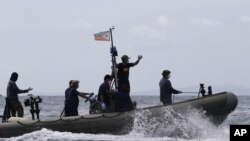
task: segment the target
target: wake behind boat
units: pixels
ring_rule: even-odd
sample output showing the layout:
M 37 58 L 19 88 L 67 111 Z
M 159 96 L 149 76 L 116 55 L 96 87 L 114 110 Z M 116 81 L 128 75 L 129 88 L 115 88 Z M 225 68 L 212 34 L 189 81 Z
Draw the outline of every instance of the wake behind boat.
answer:
M 149 113 L 147 119 L 152 120 L 157 117 L 164 118 L 163 116 L 164 111 L 172 109 L 175 114 L 183 114 L 188 113 L 190 109 L 198 109 L 208 117 L 210 121 L 219 126 L 227 117 L 237 106 L 238 102 L 237 97 L 233 93 L 229 92 L 223 92 L 217 94 L 175 103 L 168 106 L 164 106 L 162 105 L 142 108 L 133 110 L 134 111 L 105 113 L 97 114 L 68 117 L 57 118 L 42 120 L 26 120 L 22 118 L 10 119 L 9 118 L 9 122 L 3 123 L 0 124 L 0 137 L 3 138 L 18 136 L 45 128 L 55 131 L 67 132 L 80 133 L 90 133 L 97 134 L 101 133 L 116 134 L 126 134 L 130 132 L 133 128 L 134 123 L 137 113 L 144 112 Z M 161 120 L 157 122 L 162 122 Z

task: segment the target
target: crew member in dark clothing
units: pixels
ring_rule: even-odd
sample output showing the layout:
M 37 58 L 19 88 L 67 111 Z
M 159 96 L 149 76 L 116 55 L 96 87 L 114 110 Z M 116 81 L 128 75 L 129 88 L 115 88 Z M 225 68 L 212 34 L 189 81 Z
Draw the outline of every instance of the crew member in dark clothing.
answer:
M 170 73 L 172 73 L 168 70 L 164 70 L 162 73 L 163 78 L 161 79 L 159 84 L 160 88 L 160 101 L 163 102 L 164 105 L 167 105 L 172 104 L 172 94 L 179 94 L 183 92 L 176 90 L 173 88 L 169 79 L 170 77 Z
M 64 112 L 64 116 L 68 116 L 69 114 L 69 110 L 70 112 L 68 105 L 68 100 L 67 99 L 70 93 L 69 92 L 71 91 L 72 87 L 72 82 L 75 80 L 70 80 L 69 82 L 69 86 L 65 91 L 65 100 L 64 105 L 65 103 Z
M 100 85 L 98 93 L 98 101 L 105 104 L 106 109 L 108 109 L 110 104 L 110 99 L 109 92 L 112 79 L 111 75 L 107 75 L 109 74 L 105 75 L 104 80 L 104 82 Z
M 122 63 L 120 63 L 117 65 L 118 71 L 118 75 L 117 73 L 118 79 L 118 88 L 119 92 L 121 90 L 121 86 L 124 84 L 126 84 L 128 88 L 128 95 L 130 92 L 130 88 L 129 75 L 129 71 L 130 67 L 133 67 L 139 63 L 139 62 L 142 58 L 141 54 L 140 56 L 139 54 L 138 59 L 137 61 L 133 63 L 129 63 L 129 59 L 131 59 L 126 55 L 124 55 L 121 57 Z
M 66 100 L 69 94 L 67 91 L 71 91 L 69 90 L 72 89 L 72 82 L 74 82 L 74 80 L 70 80 L 69 82 L 69 86 L 65 91 L 65 100 Z
M 11 111 L 12 115 L 12 116 L 16 116 L 14 112 L 15 111 L 17 111 L 17 116 L 19 117 L 23 117 L 24 113 L 23 108 L 18 98 L 18 94 L 23 93 L 27 93 L 33 89 L 31 88 L 29 88 L 25 90 L 20 90 L 16 84 L 16 82 L 18 79 L 18 73 L 14 72 L 11 75 L 9 83 L 8 81 L 7 92 L 7 97 L 6 101 L 8 101 L 9 102 L 11 106 L 14 110 Z
M 127 85 L 126 84 L 122 84 L 121 89 L 121 91 L 120 91 L 113 96 L 114 102 L 115 100 L 115 111 L 118 112 L 122 112 L 132 110 L 136 107 L 136 102 L 132 102 L 132 101 L 129 95 L 129 90 Z
M 66 89 L 65 94 L 65 99 L 66 97 L 65 104 L 65 116 L 77 116 L 78 114 L 78 110 L 79 100 L 78 96 L 80 96 L 84 98 L 87 98 L 87 95 L 89 95 L 89 93 L 86 93 L 77 91 L 77 90 L 79 86 L 79 81 L 77 80 L 74 80 L 70 81 L 70 87 Z

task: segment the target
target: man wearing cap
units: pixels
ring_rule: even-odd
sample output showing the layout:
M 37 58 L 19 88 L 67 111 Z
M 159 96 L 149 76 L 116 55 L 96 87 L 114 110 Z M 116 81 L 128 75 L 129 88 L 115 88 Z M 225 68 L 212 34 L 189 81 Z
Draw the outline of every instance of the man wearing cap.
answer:
M 139 62 L 142 58 L 141 54 L 140 56 L 139 54 L 138 59 L 137 61 L 133 63 L 129 63 L 129 59 L 131 59 L 126 55 L 124 55 L 121 57 L 122 63 L 120 63 L 117 65 L 118 71 L 118 88 L 119 92 L 121 90 L 121 86 L 124 84 L 126 84 L 128 87 L 128 91 L 130 92 L 129 74 L 129 71 L 130 67 L 133 67 L 139 63 Z
M 172 104 L 172 94 L 179 94 L 183 92 L 176 90 L 173 88 L 169 79 L 170 77 L 170 73 L 172 73 L 168 70 L 164 70 L 162 73 L 162 77 L 163 75 L 162 79 L 161 79 L 159 84 L 160 88 L 160 101 L 163 102 L 164 105 L 167 105 Z
M 69 83 L 70 87 L 66 89 L 65 94 L 65 116 L 77 116 L 78 114 L 78 110 L 79 100 L 78 96 L 80 96 L 84 98 L 87 98 L 87 95 L 91 94 L 89 93 L 81 92 L 77 91 L 77 90 L 79 86 L 79 81 L 77 80 L 71 80 Z

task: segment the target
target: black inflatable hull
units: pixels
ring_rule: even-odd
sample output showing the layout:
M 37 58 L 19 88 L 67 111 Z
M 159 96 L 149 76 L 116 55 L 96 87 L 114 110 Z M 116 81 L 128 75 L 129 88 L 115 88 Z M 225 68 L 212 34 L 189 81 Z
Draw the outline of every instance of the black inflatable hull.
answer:
M 147 111 L 151 112 L 151 116 L 160 116 L 162 112 L 160 112 L 170 106 L 164 106 L 159 106 L 149 107 L 132 111 L 121 113 L 109 113 L 89 115 L 70 117 L 66 117 L 55 120 L 49 120 L 39 121 L 35 120 L 25 121 L 20 121 L 5 123 L 0 123 L 0 138 L 12 137 L 21 135 L 45 128 L 50 129 L 56 131 L 66 132 L 81 133 L 92 133 L 96 134 L 100 133 L 117 134 L 126 134 L 130 132 L 133 127 L 134 119 L 136 112 L 147 110 Z M 172 104 L 170 105 L 175 112 L 185 113 L 188 109 L 193 108 L 202 109 L 200 110 L 204 111 L 214 124 L 218 125 L 222 123 L 226 118 L 236 107 L 238 103 L 237 97 L 233 93 L 227 92 L 222 92 L 224 93 L 215 94 L 211 96 L 189 100 Z

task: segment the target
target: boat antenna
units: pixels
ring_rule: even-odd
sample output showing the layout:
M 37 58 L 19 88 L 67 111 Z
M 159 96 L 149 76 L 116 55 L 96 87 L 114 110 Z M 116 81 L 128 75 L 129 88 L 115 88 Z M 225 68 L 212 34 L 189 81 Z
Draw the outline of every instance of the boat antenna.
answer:
M 116 56 L 118 56 L 118 53 L 115 46 L 113 44 L 113 39 L 112 30 L 116 29 L 114 27 L 113 25 L 112 28 L 110 28 L 111 45 L 110 51 L 112 60 L 112 75 L 114 78 L 113 84 L 115 84 L 115 89 L 118 90 L 118 82 L 117 73 L 117 69 Z M 113 87 L 113 86 L 114 85 L 110 86 Z

